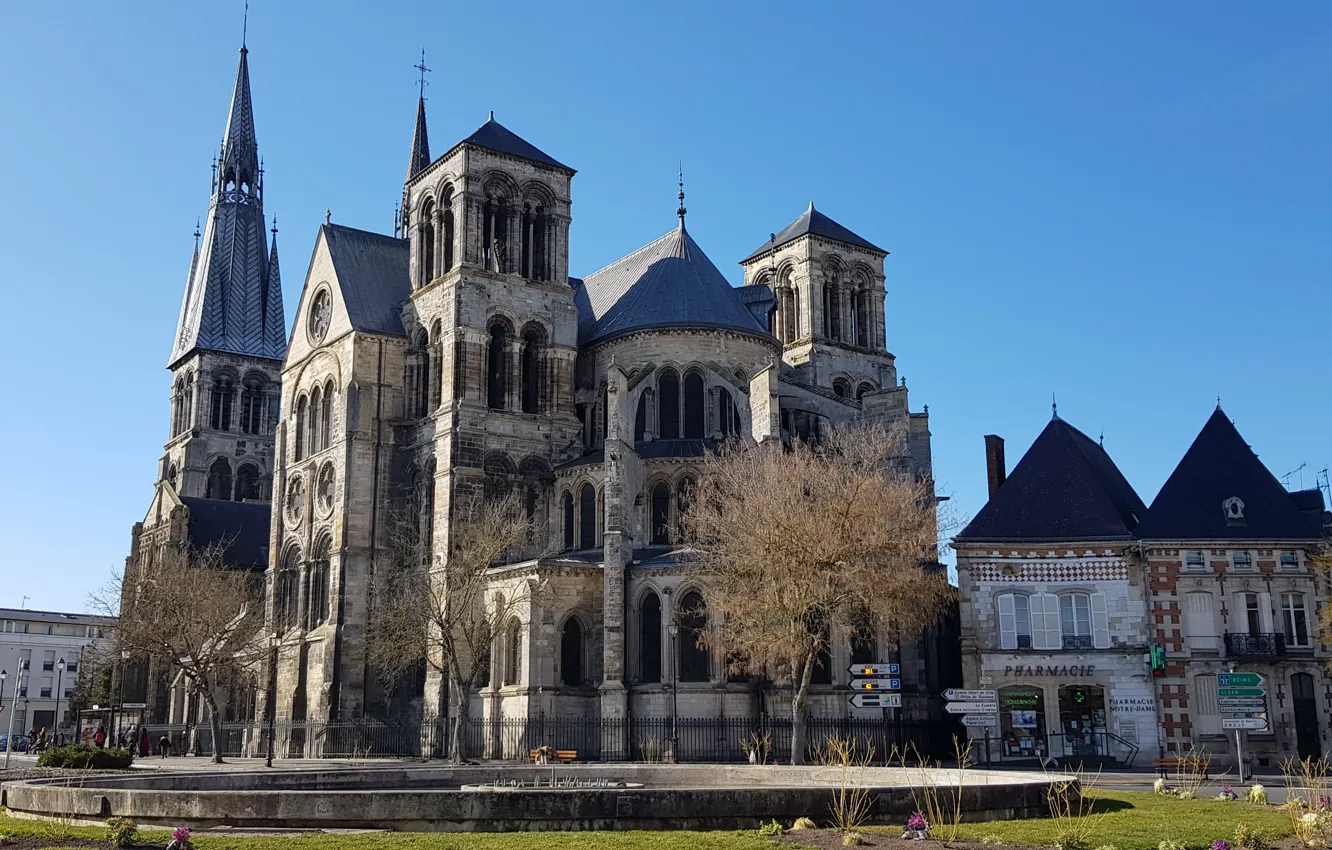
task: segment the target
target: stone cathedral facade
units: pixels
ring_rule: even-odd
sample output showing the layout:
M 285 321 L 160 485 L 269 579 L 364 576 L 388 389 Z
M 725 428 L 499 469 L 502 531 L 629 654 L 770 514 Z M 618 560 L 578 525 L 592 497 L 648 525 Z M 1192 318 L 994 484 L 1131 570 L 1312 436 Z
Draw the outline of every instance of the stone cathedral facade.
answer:
M 172 362 L 189 437 L 167 445 L 158 499 L 266 500 L 267 626 L 277 637 L 275 691 L 261 681 L 251 713 L 297 723 L 446 713 L 446 684 L 431 672 L 387 693 L 366 660 L 371 578 L 391 560 L 392 517 L 417 516 L 433 563 L 450 551 L 451 504 L 472 491 L 516 492 L 540 533 L 495 575 L 496 594 L 536 580 L 551 590 L 522 608 L 495 637 L 488 680 L 472 699 L 476 718 L 748 717 L 789 711 L 789 700 L 751 681 L 733 681 L 721 661 L 695 646 L 707 598 L 676 547 L 679 514 L 703 456 L 724 440 L 817 439 L 827 428 L 861 421 L 904 425 L 917 475 L 932 479 L 928 412 L 913 412 L 885 339 L 885 251 L 810 206 L 741 262 L 744 286 L 731 287 L 686 226 L 683 189 L 673 225 L 658 239 L 579 279 L 568 265 L 575 171 L 493 120 L 432 159 L 423 100 L 419 102 L 397 233 L 378 234 L 326 222 L 320 227 L 288 338 L 270 337 L 277 272 L 275 242 L 263 263 L 253 247 L 244 271 L 207 259 L 209 239 L 262 235 L 262 175 L 249 150 L 242 164 L 224 149 L 203 254 L 191 276 Z M 917 639 L 880 638 L 875 646 L 840 646 L 816 675 L 811 710 L 824 716 L 849 716 L 846 667 L 853 661 L 901 660 L 909 699 L 941 688 L 956 643 L 936 630 Z M 223 375 L 234 388 L 232 421 L 213 419 Z M 231 124 L 240 108 L 249 120 L 248 76 L 243 53 Z M 208 471 L 223 457 L 231 466 L 230 492 Z M 237 490 L 245 464 L 254 464 L 257 489 Z M 225 273 L 233 288 L 220 298 L 208 287 Z M 262 401 L 246 403 L 252 374 Z

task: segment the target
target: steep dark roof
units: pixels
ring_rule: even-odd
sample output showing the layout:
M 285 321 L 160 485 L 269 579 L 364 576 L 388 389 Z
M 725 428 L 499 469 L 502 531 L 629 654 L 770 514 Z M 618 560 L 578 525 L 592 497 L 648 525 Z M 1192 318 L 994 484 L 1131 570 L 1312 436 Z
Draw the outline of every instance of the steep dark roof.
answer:
M 333 224 L 321 225 L 321 233 L 328 247 L 351 324 L 356 331 L 406 336 L 400 317 L 402 306 L 410 296 L 409 245 L 407 240 Z
M 770 250 L 781 246 L 802 236 L 809 235 L 820 236 L 854 246 L 885 254 L 889 253 L 864 239 L 817 210 L 811 201 L 806 211 L 769 241 L 762 245 L 741 262 L 748 262 Z
M 1208 420 L 1155 499 L 1138 531 L 1139 538 L 1157 540 L 1288 540 L 1312 539 L 1320 536 L 1316 519 L 1301 513 L 1298 501 L 1310 498 L 1288 493 L 1258 458 L 1219 406 Z M 1237 496 L 1243 503 L 1243 520 L 1227 521 L 1222 502 Z
M 551 166 L 574 173 L 573 169 L 557 161 L 494 120 L 493 114 L 489 120 L 462 142 L 469 144 Z
M 585 345 L 639 330 L 658 328 L 719 328 L 770 337 L 767 327 L 747 307 L 739 290 L 731 286 L 682 225 L 651 243 L 587 277 L 574 292 L 579 316 L 579 345 Z
M 266 567 L 268 560 L 270 517 L 271 504 L 259 502 L 247 502 L 189 497 L 181 497 L 181 501 L 189 510 L 188 532 L 190 544 L 197 549 L 220 543 L 226 545 L 224 560 L 228 565 L 247 568 Z
M 1147 509 L 1104 449 L 1077 429 L 1056 416 L 1042 431 L 1001 487 L 957 538 L 961 540 L 1044 542 L 1130 538 Z

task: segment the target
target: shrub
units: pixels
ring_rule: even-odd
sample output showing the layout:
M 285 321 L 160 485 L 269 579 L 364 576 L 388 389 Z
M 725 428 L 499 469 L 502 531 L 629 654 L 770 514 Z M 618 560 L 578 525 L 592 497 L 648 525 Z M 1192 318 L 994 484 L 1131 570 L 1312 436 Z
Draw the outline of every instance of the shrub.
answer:
M 804 817 L 796 819 L 791 828 L 791 831 L 797 831 L 817 829 L 817 825 L 811 818 Z
M 855 846 L 863 844 L 864 840 L 862 836 L 859 832 L 848 832 L 843 834 L 842 839 L 843 846 Z
M 1178 793 L 1178 798 L 1182 800 L 1191 800 L 1196 798 L 1196 793 L 1192 791 L 1187 790 L 1183 790 Z
M 137 837 L 137 826 L 132 819 L 125 817 L 114 817 L 108 820 L 107 840 L 115 847 L 120 848 L 128 847 L 134 844 Z
M 132 753 L 124 749 L 114 748 L 101 749 L 85 742 L 61 747 L 51 748 L 43 751 L 38 760 L 38 765 L 44 767 L 76 769 L 123 769 L 131 766 L 134 758 Z
M 1163 778 L 1157 778 L 1153 784 L 1153 789 L 1156 794 L 1164 794 L 1166 791 L 1166 780 Z
M 980 842 L 987 845 L 999 845 L 1004 843 L 1004 841 L 1000 836 L 993 834 L 987 834 L 981 837 Z
M 1187 850 L 1186 844 L 1170 839 L 1159 842 L 1158 850 Z
M 759 834 L 762 836 L 781 836 L 784 830 L 781 824 L 774 819 L 769 824 L 762 824 L 759 828 Z
M 1268 799 L 1264 787 L 1260 784 L 1253 784 L 1248 790 L 1246 797 L 1247 801 L 1254 804 L 1263 805 L 1267 805 Z
M 1270 840 L 1265 833 L 1251 828 L 1245 824 L 1237 824 L 1232 844 L 1239 850 L 1270 850 Z
M 1091 849 L 1085 837 L 1080 831 L 1072 830 L 1061 830 L 1056 836 L 1054 844 L 1057 850 L 1091 850 Z

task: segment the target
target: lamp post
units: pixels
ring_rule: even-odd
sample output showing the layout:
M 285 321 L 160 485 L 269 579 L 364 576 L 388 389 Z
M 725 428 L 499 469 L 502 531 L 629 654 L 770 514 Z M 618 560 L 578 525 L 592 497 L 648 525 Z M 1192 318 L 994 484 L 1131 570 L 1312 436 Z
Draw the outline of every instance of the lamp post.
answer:
M 9 730 L 6 736 L 6 740 L 5 749 L 7 754 L 11 746 L 12 726 L 13 708 L 17 703 L 17 679 L 16 684 L 15 698 L 12 700 L 11 711 L 9 718 Z M 0 669 L 0 711 L 3 711 L 4 684 L 8 674 L 6 669 Z
M 678 763 L 678 727 L 677 723 L 678 711 L 677 687 L 678 683 L 677 667 L 678 663 L 678 654 L 676 648 L 676 644 L 679 628 L 677 621 L 673 619 L 668 625 L 668 631 L 671 647 L 671 709 L 671 759 L 673 763 Z
M 130 655 L 129 651 L 123 650 L 120 653 L 120 673 L 118 681 L 115 717 L 115 732 L 118 742 L 123 736 L 123 695 L 127 661 Z
M 56 665 L 58 673 L 57 687 L 55 696 L 56 700 L 53 726 L 55 731 L 56 743 L 58 746 L 63 743 L 60 730 L 61 725 L 60 714 L 60 705 L 62 693 L 62 689 L 63 673 L 66 667 L 66 661 L 61 656 Z
M 279 637 L 275 634 L 269 637 L 270 649 L 270 657 L 269 661 L 270 677 L 267 699 L 268 721 L 268 728 L 265 763 L 266 767 L 271 768 L 274 755 L 274 747 L 276 712 L 276 696 L 278 651 Z

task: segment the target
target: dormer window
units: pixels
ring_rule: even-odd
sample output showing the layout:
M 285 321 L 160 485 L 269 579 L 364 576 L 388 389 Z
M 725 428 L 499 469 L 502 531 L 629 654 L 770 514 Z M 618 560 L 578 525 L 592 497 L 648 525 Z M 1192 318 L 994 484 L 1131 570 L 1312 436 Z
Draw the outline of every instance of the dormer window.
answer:
M 1299 564 L 1297 553 L 1293 551 L 1282 551 L 1280 554 L 1280 567 L 1283 569 L 1294 569 L 1298 568 Z
M 1206 560 L 1204 552 L 1200 551 L 1189 551 L 1185 553 L 1185 569 L 1190 570 L 1202 570 L 1206 569 Z
M 1232 555 L 1232 565 L 1235 570 L 1249 570 L 1253 566 L 1248 552 L 1234 552 Z

